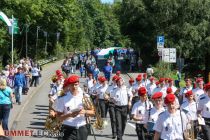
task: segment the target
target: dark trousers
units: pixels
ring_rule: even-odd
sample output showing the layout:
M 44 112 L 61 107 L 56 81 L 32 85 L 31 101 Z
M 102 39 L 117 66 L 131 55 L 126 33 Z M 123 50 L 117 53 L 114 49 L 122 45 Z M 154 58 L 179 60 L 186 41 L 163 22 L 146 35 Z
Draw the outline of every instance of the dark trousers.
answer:
M 127 118 L 127 111 L 128 107 L 126 106 L 116 106 L 115 109 L 116 122 L 117 134 L 117 140 L 122 140 L 122 136 L 124 135 L 124 131 L 126 126 Z
M 210 118 L 204 118 L 205 122 L 206 125 L 202 126 L 202 130 L 204 135 L 205 140 L 210 140 Z
M 113 104 L 110 104 L 109 107 L 109 111 L 111 124 L 112 132 L 112 136 L 115 137 L 116 135 L 117 130 L 116 129 L 116 119 L 115 112 L 115 108 Z
M 63 125 L 62 128 L 62 130 L 60 130 L 64 133 L 64 137 L 63 135 L 62 140 L 87 140 L 88 134 L 88 130 L 86 125 L 79 128 L 78 129 L 70 126 Z
M 0 104 L 0 121 L 2 124 L 3 130 L 8 130 L 8 121 L 10 112 L 11 106 L 10 104 Z
M 33 82 L 35 87 L 36 87 L 38 83 L 38 80 L 39 76 L 32 76 L 32 80 L 30 86 L 34 85 L 33 84 Z M 35 83 L 34 84 L 34 82 L 35 82 Z
M 147 131 L 145 127 L 144 129 L 144 124 L 137 124 L 136 122 L 136 131 L 138 138 L 138 140 L 145 140 L 145 134 Z
M 99 104 L 100 108 L 101 118 L 106 118 L 108 109 L 108 104 L 105 100 L 101 99 L 99 99 Z

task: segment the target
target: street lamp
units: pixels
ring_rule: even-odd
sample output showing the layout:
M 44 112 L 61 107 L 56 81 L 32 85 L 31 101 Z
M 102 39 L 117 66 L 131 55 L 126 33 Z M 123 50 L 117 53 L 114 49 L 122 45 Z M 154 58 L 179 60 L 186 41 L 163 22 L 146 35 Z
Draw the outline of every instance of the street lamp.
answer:
M 37 60 L 37 55 L 38 43 L 38 33 L 40 29 L 40 26 L 37 26 L 37 33 L 36 46 L 36 52 L 35 57 Z

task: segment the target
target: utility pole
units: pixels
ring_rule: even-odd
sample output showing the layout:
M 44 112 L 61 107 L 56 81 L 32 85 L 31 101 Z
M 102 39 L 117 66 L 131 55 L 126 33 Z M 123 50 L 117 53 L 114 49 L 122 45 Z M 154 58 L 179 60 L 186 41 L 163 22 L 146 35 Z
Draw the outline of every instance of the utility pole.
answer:
M 36 52 L 35 57 L 37 60 L 37 56 L 38 46 L 38 33 L 40 29 L 40 26 L 37 26 L 37 33 L 36 46 Z
M 12 65 L 14 64 L 14 60 L 13 47 L 14 49 L 13 37 L 14 35 L 13 34 L 14 30 L 13 32 L 14 28 L 14 24 L 13 26 L 14 21 L 13 14 L 12 17 L 12 49 L 11 54 L 12 52 L 11 56 L 12 54 Z
M 30 25 L 26 24 L 26 59 L 28 56 L 28 30 L 29 26 Z

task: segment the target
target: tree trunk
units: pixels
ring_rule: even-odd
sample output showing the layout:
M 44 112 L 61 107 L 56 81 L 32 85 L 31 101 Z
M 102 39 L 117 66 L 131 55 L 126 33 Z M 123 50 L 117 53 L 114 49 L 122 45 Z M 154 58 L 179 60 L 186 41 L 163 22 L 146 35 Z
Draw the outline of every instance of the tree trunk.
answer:
M 205 78 L 204 76 L 205 80 L 204 78 L 205 82 L 210 82 L 209 76 L 210 70 L 210 62 L 209 58 L 210 54 L 208 51 L 205 55 Z

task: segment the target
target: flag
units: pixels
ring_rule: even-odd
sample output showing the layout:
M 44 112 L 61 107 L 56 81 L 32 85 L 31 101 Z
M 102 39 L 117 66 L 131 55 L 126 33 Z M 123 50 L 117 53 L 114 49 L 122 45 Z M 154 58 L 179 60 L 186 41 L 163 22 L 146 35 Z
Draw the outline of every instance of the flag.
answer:
M 7 25 L 8 26 L 12 26 L 11 22 L 10 21 L 6 15 L 2 12 L 0 10 L 0 19 L 4 21 Z

